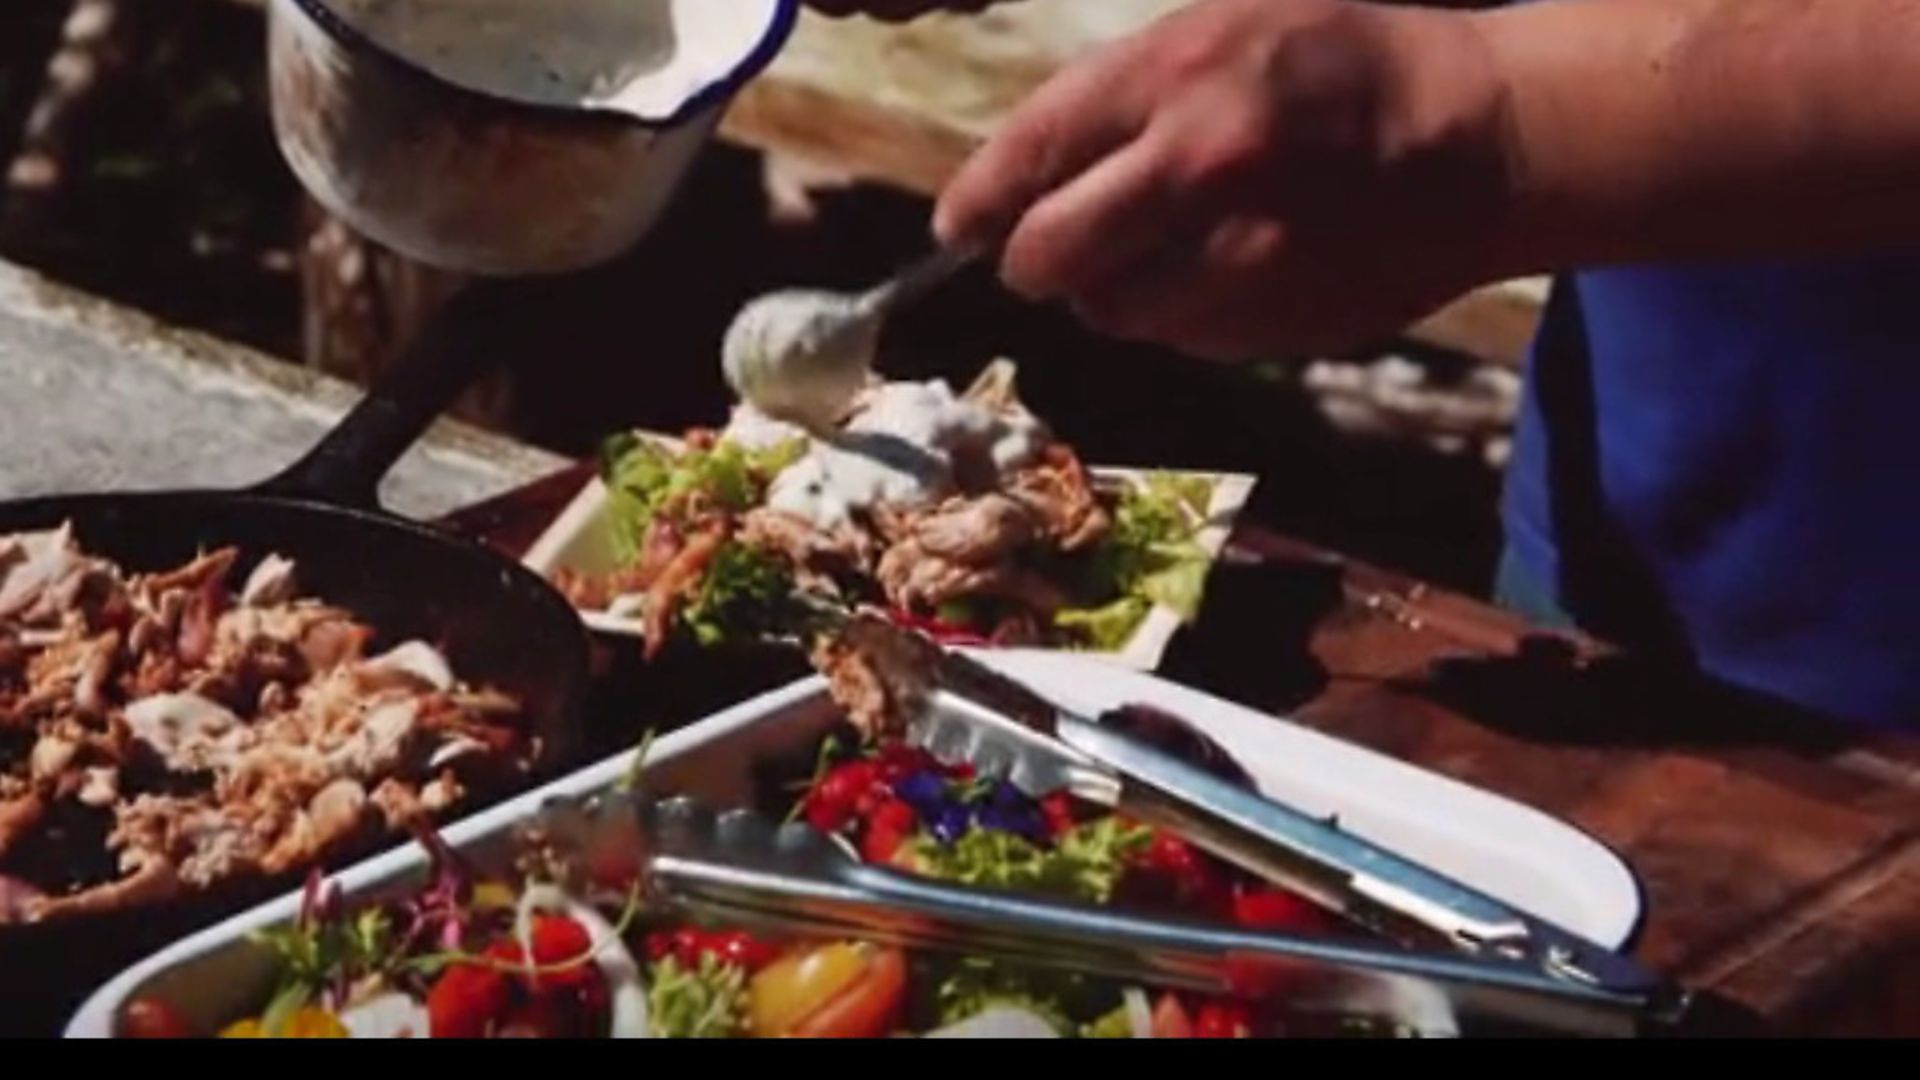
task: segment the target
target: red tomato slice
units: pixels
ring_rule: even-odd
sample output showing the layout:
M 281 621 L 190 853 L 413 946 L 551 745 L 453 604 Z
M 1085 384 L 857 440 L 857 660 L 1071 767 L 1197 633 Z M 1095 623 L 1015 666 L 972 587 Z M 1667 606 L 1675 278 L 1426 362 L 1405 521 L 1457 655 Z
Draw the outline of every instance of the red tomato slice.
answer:
M 1251 1015 L 1245 1007 L 1230 1002 L 1211 1002 L 1202 1005 L 1194 1019 L 1194 1037 L 1201 1039 L 1251 1039 Z
M 1321 909 L 1305 899 L 1284 890 L 1256 886 L 1237 890 L 1233 900 L 1233 913 L 1235 922 L 1246 928 L 1304 934 L 1326 933 L 1330 928 L 1330 921 Z
M 893 1030 L 906 996 L 908 969 L 905 953 L 894 949 L 875 950 L 872 961 L 860 979 L 793 1026 L 792 1036 L 802 1038 L 849 1039 L 875 1039 L 883 1037 Z
M 493 969 L 473 964 L 457 964 L 447 969 L 429 992 L 426 1002 L 431 1039 L 483 1039 L 511 1005 L 511 988 L 506 977 Z
M 131 1001 L 121 1017 L 121 1037 L 129 1039 L 188 1039 L 193 1037 L 187 1025 L 172 1008 L 161 1002 L 149 999 Z

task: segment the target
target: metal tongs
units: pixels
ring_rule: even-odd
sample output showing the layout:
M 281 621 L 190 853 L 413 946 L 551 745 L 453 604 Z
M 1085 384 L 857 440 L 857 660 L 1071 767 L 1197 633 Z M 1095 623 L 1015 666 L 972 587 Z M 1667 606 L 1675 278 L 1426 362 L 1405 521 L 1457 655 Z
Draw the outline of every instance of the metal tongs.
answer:
M 1106 908 L 930 881 L 862 862 L 845 844 L 799 822 L 780 825 L 752 811 L 715 812 L 691 800 L 616 794 L 548 806 L 529 836 L 545 852 L 585 854 L 603 878 L 610 866 L 639 882 L 646 905 L 690 918 L 799 938 L 863 940 L 913 949 L 1085 973 L 1126 982 L 1267 1003 L 1283 1016 L 1316 1015 L 1382 1021 L 1423 1036 L 1451 1037 L 1479 1021 L 1568 1034 L 1611 1036 L 1632 1034 L 1648 1008 L 1641 995 L 1547 980 L 1525 967 L 1439 953 L 1424 954 L 1326 939 L 1311 939 L 1137 916 Z
M 1189 761 L 1216 747 L 1178 756 L 1163 749 L 1171 722 L 1155 730 L 1079 716 L 967 657 L 878 617 L 840 616 L 832 621 L 832 634 L 864 655 L 906 721 L 908 738 L 947 762 L 968 761 L 984 776 L 1003 776 L 1031 795 L 1060 790 L 1176 832 L 1217 856 L 1406 946 L 1440 946 L 1452 955 L 1402 954 L 1381 970 L 1404 976 L 1408 963 L 1448 986 L 1479 982 L 1510 1020 L 1533 1023 L 1549 1016 L 1577 1020 L 1576 1027 L 1630 1032 L 1641 1024 L 1672 1025 L 1685 1013 L 1688 996 L 1631 960 L 1346 831 L 1336 823 L 1297 811 Z M 1187 742 L 1206 741 L 1187 727 Z

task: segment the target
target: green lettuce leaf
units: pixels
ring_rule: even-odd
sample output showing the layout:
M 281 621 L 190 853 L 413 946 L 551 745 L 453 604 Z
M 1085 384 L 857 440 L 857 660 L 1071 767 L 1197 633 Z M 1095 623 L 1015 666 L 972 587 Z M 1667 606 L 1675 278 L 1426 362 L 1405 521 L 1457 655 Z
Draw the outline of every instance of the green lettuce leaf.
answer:
M 730 541 L 719 549 L 701 584 L 699 592 L 683 613 L 682 620 L 702 645 L 711 646 L 729 641 L 752 640 L 778 629 L 788 621 L 783 616 L 792 607 L 794 584 L 788 568 L 774 555 Z
M 1092 648 L 1111 652 L 1125 647 L 1154 605 L 1166 607 L 1188 623 L 1199 616 L 1211 560 L 1196 538 L 1215 494 L 1216 482 L 1204 476 L 1156 474 L 1126 491 L 1116 509 L 1113 528 L 1092 556 L 1084 591 L 1092 602 L 1056 613 L 1055 625 L 1071 631 Z
M 1127 1039 L 1133 1037 L 1132 1023 L 1129 1017 L 1127 1007 L 1123 1004 L 1095 1020 L 1081 1027 L 1079 1034 L 1081 1038 L 1096 1039 Z
M 796 440 L 765 450 L 750 450 L 726 439 L 707 449 L 689 448 L 677 453 L 658 442 L 631 433 L 614 436 L 603 443 L 600 455 L 600 473 L 609 493 L 609 517 L 616 554 L 625 562 L 636 558 L 653 519 L 668 505 L 699 492 L 709 506 L 738 513 L 762 504 L 771 481 L 805 452 L 805 440 Z
M 672 1039 L 723 1039 L 743 1037 L 747 1029 L 747 996 L 745 971 L 737 965 L 724 964 L 711 954 L 702 956 L 697 969 L 684 969 L 676 957 L 668 956 L 648 966 L 649 1021 L 656 1037 Z
M 1145 490 L 1150 497 L 1179 506 L 1197 519 L 1204 520 L 1210 509 L 1217 490 L 1217 482 L 1206 476 L 1194 474 L 1159 473 L 1150 474 L 1145 480 Z
M 1014 834 L 994 829 L 974 828 L 948 846 L 923 833 L 909 840 L 904 851 L 909 865 L 926 876 L 967 885 L 1052 895 L 1104 905 L 1111 897 L 1132 858 L 1147 848 L 1152 834 L 1146 827 L 1126 825 L 1110 817 L 1081 825 L 1061 836 L 1053 849 L 1044 849 Z
M 1158 546 L 1153 553 L 1160 561 L 1159 567 L 1141 575 L 1134 586 L 1134 594 L 1171 610 L 1189 624 L 1198 617 L 1204 597 L 1205 585 L 1211 566 L 1211 560 L 1204 549 L 1194 543 Z
M 941 982 L 936 995 L 937 1027 L 955 1025 L 996 1007 L 1014 1007 L 1030 1012 L 1047 1022 L 1063 1037 L 1075 1035 L 1078 1025 L 1071 1019 L 1069 1000 L 1086 996 L 1085 978 L 1019 969 L 991 960 L 971 959 L 960 961 L 951 975 Z
M 1072 631 L 1092 649 L 1116 653 L 1124 648 L 1150 613 L 1153 605 L 1146 597 L 1129 595 L 1097 608 L 1069 608 L 1055 613 L 1055 626 Z

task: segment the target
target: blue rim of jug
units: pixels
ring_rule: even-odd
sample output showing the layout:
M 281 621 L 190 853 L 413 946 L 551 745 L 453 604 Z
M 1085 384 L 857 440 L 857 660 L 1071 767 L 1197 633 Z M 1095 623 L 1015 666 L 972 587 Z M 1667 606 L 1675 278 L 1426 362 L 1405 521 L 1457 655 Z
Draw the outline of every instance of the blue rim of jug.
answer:
M 772 63 L 791 35 L 798 21 L 801 0 L 773 0 L 767 24 L 757 43 L 734 65 L 687 96 L 678 107 L 664 117 L 647 117 L 588 104 L 581 107 L 557 106 L 489 93 L 454 81 L 386 48 L 346 20 L 324 0 L 280 0 L 291 3 L 335 39 L 350 48 L 368 51 L 416 76 L 462 96 L 503 108 L 531 112 L 551 120 L 615 121 L 624 125 L 660 129 L 676 128 L 734 96 Z

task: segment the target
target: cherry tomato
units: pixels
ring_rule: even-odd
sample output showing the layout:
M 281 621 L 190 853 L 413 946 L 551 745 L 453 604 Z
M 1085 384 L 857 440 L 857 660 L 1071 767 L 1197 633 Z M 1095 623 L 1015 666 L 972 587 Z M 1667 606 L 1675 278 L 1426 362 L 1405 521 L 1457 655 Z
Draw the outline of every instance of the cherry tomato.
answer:
M 1138 898 L 1143 902 L 1174 906 L 1186 911 L 1207 914 L 1225 914 L 1231 906 L 1232 895 L 1223 871 L 1204 854 L 1173 833 L 1157 829 L 1149 846 L 1136 865 L 1143 874 L 1129 875 L 1132 891 L 1145 893 Z
M 883 746 L 876 757 L 880 779 L 884 782 L 890 784 L 916 772 L 941 769 L 939 763 L 926 751 L 897 742 Z
M 906 998 L 908 966 L 904 952 L 893 949 L 876 949 L 863 977 L 798 1023 L 792 1031 L 794 1037 L 836 1039 L 876 1039 L 888 1035 L 896 1026 Z
M 1261 886 L 1245 886 L 1236 890 L 1233 900 L 1233 917 L 1237 924 L 1252 929 L 1309 934 L 1324 933 L 1330 929 L 1330 920 L 1322 910 L 1305 899 L 1284 890 Z
M 1041 810 L 1051 834 L 1056 838 L 1074 829 L 1078 825 L 1074 816 L 1071 796 L 1065 792 L 1055 792 L 1044 797 L 1040 802 Z
M 560 970 L 536 972 L 526 980 L 533 989 L 579 988 L 599 977 L 598 967 L 591 960 L 593 945 L 591 935 L 584 926 L 572 919 L 560 916 L 536 915 L 532 920 L 529 935 L 533 953 L 532 965 L 541 968 L 556 968 Z
M 495 1009 L 490 1018 L 494 1038 L 558 1038 L 589 1037 L 605 1033 L 611 996 L 603 974 L 591 956 L 593 944 L 589 930 L 569 917 L 542 914 L 534 916 L 529 926 L 530 956 L 517 939 L 501 939 L 484 951 L 487 958 L 518 967 L 541 969 L 507 974 L 508 1001 Z
M 683 969 L 692 969 L 698 966 L 700 957 L 706 950 L 706 935 L 696 927 L 682 927 L 674 932 L 672 938 L 674 955 Z
M 538 995 L 516 1004 L 500 1024 L 494 1037 L 500 1039 L 524 1039 L 553 1040 L 567 1038 L 570 1015 L 559 997 L 548 995 Z
M 128 1004 L 121 1018 L 121 1037 L 129 1039 L 188 1039 L 193 1037 L 186 1023 L 171 1007 L 160 1001 L 149 999 L 138 999 Z
M 722 962 L 739 967 L 751 974 L 765 968 L 778 958 L 780 952 L 775 946 L 759 940 L 744 932 L 735 932 L 718 935 L 708 943 L 710 952 Z
M 864 759 L 842 764 L 829 771 L 814 788 L 814 793 L 822 802 L 836 806 L 852 807 L 880 780 L 880 767 L 875 761 Z
M 839 831 L 851 817 L 851 808 L 830 806 L 809 795 L 803 802 L 803 815 L 808 824 L 821 832 L 830 833 Z
M 903 801 L 893 799 L 883 804 L 870 819 L 862 844 L 862 855 L 867 861 L 875 863 L 889 863 L 905 841 L 917 831 L 919 820 L 913 809 Z
M 523 1038 L 545 1040 L 579 1039 L 603 1037 L 608 1031 L 610 994 L 594 968 L 593 976 L 579 987 L 562 991 L 550 990 L 523 996 L 508 1011 L 494 1033 L 493 1038 L 504 1039 Z
M 779 958 L 780 952 L 777 946 L 762 941 L 743 931 L 707 933 L 692 927 L 684 927 L 674 931 L 658 931 L 646 936 L 644 946 L 647 959 L 656 962 L 672 955 L 683 968 L 697 968 L 703 956 L 712 955 L 720 962 L 741 967 L 749 973 L 757 972 Z
M 1193 1018 L 1193 1037 L 1203 1039 L 1251 1039 L 1251 1015 L 1245 1008 L 1235 1003 L 1221 1002 L 1211 1002 L 1202 1005 Z
M 1150 1033 L 1155 1039 L 1187 1039 L 1195 1037 L 1193 1025 L 1187 1012 L 1177 997 L 1171 994 L 1165 994 L 1157 1002 L 1151 1014 Z
M 811 825 L 824 831 L 838 831 L 860 812 L 862 801 L 884 796 L 885 785 L 881 780 L 881 767 L 877 762 L 863 759 L 836 766 L 820 779 L 808 793 L 804 802 L 804 814 Z
M 426 1001 L 431 1039 L 483 1039 L 505 1014 L 512 1001 L 511 987 L 506 976 L 488 967 L 472 964 L 456 964 L 445 971 L 429 992 Z

